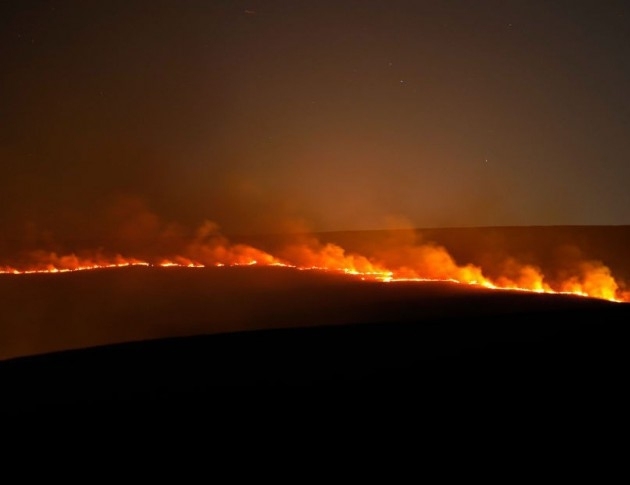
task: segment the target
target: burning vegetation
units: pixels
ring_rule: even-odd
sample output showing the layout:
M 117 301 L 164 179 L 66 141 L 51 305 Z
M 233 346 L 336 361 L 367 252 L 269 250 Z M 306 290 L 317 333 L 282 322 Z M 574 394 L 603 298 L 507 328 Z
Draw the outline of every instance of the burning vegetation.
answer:
M 415 231 L 398 231 L 361 251 L 347 249 L 338 243 L 303 234 L 288 237 L 265 248 L 243 242 L 232 242 L 220 233 L 218 226 L 211 222 L 206 222 L 191 234 L 172 230 L 156 232 L 150 244 L 135 249 L 136 253 L 110 252 L 104 249 L 67 251 L 38 249 L 20 252 L 0 260 L 0 273 L 14 275 L 40 273 L 57 273 L 134 266 L 178 267 L 195 268 L 250 265 L 279 266 L 301 270 L 335 272 L 363 280 L 395 283 L 399 281 L 445 281 L 500 290 L 511 290 L 542 293 L 562 293 L 622 302 L 630 302 L 630 292 L 625 289 L 624 283 L 613 276 L 610 269 L 600 261 L 584 258 L 578 251 L 547 275 L 540 266 L 505 256 L 484 269 L 483 264 L 457 262 L 444 245 L 422 240 Z M 167 240 L 169 244 L 161 244 L 161 240 Z

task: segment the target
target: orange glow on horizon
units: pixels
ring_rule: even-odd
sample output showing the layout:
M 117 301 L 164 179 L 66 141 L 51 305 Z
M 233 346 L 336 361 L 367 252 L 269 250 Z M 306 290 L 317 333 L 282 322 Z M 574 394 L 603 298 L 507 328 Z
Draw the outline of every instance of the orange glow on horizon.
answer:
M 483 275 L 482 269 L 472 264 L 458 265 L 442 246 L 426 245 L 397 248 L 393 256 L 389 255 L 394 262 L 386 263 L 387 255 L 380 259 L 346 252 L 340 246 L 330 243 L 323 245 L 318 242 L 289 245 L 276 256 L 256 248 L 242 244 L 231 245 L 222 239 L 208 241 L 197 241 L 188 247 L 186 256 L 179 255 L 154 260 L 148 259 L 127 258 L 122 256 L 82 258 L 72 254 L 60 256 L 54 253 L 36 252 L 30 255 L 33 262 L 0 266 L 0 274 L 22 275 L 33 274 L 50 274 L 129 267 L 194 268 L 247 266 L 274 266 L 299 270 L 331 272 L 358 278 L 363 281 L 388 282 L 447 282 L 470 285 L 488 289 L 582 296 L 618 302 L 630 302 L 630 292 L 622 291 L 608 268 L 600 263 L 582 262 L 577 273 L 552 286 L 537 267 L 511 262 L 510 277 L 502 276 L 492 280 Z

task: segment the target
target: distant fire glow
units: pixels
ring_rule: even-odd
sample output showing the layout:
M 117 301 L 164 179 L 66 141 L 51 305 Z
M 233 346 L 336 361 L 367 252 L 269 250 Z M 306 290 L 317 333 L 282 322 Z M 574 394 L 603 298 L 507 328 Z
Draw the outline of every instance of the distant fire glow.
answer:
M 273 254 L 246 244 L 230 244 L 224 237 L 217 234 L 215 226 L 208 225 L 201 228 L 196 239 L 182 250 L 182 254 L 145 258 L 124 256 L 119 254 L 107 256 L 100 252 L 84 256 L 73 254 L 59 255 L 54 252 L 37 251 L 29 253 L 17 263 L 0 265 L 0 274 L 19 275 L 41 273 L 57 273 L 137 266 L 196 268 L 242 266 L 277 266 L 301 270 L 334 272 L 365 281 L 390 282 L 413 281 L 417 282 L 438 281 L 472 285 L 489 289 L 522 291 L 539 293 L 576 295 L 620 302 L 630 302 L 630 292 L 623 290 L 605 265 L 596 261 L 583 261 L 561 281 L 549 282 L 539 268 L 511 261 L 508 275 L 492 278 L 486 277 L 482 268 L 472 264 L 458 265 L 445 248 L 434 244 L 411 244 L 388 247 L 367 256 L 347 251 L 335 243 L 320 243 L 315 237 L 299 243 L 289 243 Z

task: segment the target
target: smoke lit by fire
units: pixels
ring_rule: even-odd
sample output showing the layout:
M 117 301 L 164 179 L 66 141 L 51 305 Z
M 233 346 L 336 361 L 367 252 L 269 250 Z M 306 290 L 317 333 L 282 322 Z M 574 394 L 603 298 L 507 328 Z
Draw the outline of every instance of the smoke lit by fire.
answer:
M 501 276 L 487 277 L 483 268 L 474 264 L 458 264 L 444 246 L 411 239 L 392 241 L 365 254 L 349 251 L 332 242 L 322 242 L 311 236 L 287 242 L 270 252 L 247 244 L 232 243 L 218 231 L 216 224 L 206 221 L 175 254 L 125 255 L 103 251 L 80 251 L 62 254 L 52 251 L 39 250 L 22 253 L 12 261 L 0 262 L 0 274 L 56 273 L 135 266 L 178 267 L 196 268 L 247 265 L 280 266 L 302 270 L 337 272 L 363 280 L 387 282 L 408 281 L 446 281 L 494 289 L 515 290 L 542 293 L 561 293 L 585 296 L 613 301 L 630 301 L 630 294 L 612 275 L 610 269 L 599 261 L 583 260 L 564 270 L 562 280 L 548 279 L 539 267 L 529 264 L 523 264 L 514 259 L 504 260 Z

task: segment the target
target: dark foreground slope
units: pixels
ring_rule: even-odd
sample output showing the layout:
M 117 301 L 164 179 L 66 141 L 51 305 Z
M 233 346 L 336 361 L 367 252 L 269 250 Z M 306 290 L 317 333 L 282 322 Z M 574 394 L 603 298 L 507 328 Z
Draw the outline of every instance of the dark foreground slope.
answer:
M 197 402 L 217 397 L 219 386 L 294 384 L 337 384 L 399 385 L 425 394 L 463 392 L 470 398 L 480 392 L 499 394 L 508 388 L 547 390 L 569 385 L 588 390 L 595 386 L 615 386 L 624 381 L 630 359 L 628 348 L 630 306 L 584 298 L 485 290 L 443 283 L 368 283 L 333 275 L 274 268 L 219 268 L 195 271 L 171 269 L 132 269 L 65 275 L 53 281 L 49 276 L 21 281 L 13 296 L 26 294 L 48 308 L 49 319 L 20 338 L 18 329 L 4 330 L 5 337 L 13 336 L 14 349 L 9 348 L 11 340 L 3 339 L 3 353 L 7 355 L 39 336 L 39 352 L 32 346 L 30 354 L 6 359 L 0 363 L 4 407 L 47 406 L 51 403 L 138 402 Z

